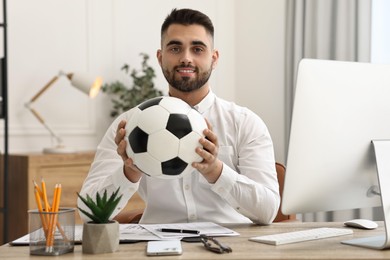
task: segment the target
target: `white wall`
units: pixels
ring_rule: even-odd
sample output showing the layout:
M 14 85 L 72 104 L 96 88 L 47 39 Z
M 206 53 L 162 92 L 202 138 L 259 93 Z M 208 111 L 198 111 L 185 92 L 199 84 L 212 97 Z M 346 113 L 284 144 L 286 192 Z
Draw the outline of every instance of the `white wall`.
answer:
M 238 104 L 242 104 L 247 106 L 255 112 L 264 120 L 268 127 L 274 142 L 275 152 L 275 156 L 278 161 L 285 163 L 285 149 L 286 145 L 285 134 L 285 94 L 284 85 L 285 25 L 285 8 L 286 4 L 284 0 L 265 1 L 249 0 L 237 1 L 236 24 L 236 46 L 235 50 L 236 64 L 236 71 L 235 98 Z
M 212 87 L 219 96 L 251 108 L 262 117 L 269 127 L 274 140 L 277 160 L 284 161 L 284 107 L 283 92 L 284 16 L 285 0 L 163 0 L 145 0 L 141 1 L 127 0 L 13 0 L 8 2 L 9 90 L 9 131 L 10 135 L 9 148 L 11 153 L 22 152 L 41 151 L 43 147 L 51 146 L 49 134 L 23 105 L 49 80 L 61 70 L 68 72 L 83 71 L 102 75 L 107 82 L 116 79 L 127 80 L 128 76 L 121 73 L 119 68 L 126 62 L 132 67 L 139 68 L 141 60 L 138 53 L 145 52 L 151 55 L 151 64 L 157 72 L 156 87 L 166 91 L 166 84 L 155 57 L 160 41 L 160 27 L 163 20 L 173 7 L 189 7 L 205 12 L 213 20 L 216 30 L 216 45 L 221 55 L 219 64 L 212 77 Z M 80 150 L 94 150 L 112 119 L 109 116 L 110 101 L 106 95 L 102 94 L 92 101 L 72 88 L 65 79 L 61 79 L 36 102 L 34 106 L 43 116 L 51 127 L 64 138 L 65 144 Z

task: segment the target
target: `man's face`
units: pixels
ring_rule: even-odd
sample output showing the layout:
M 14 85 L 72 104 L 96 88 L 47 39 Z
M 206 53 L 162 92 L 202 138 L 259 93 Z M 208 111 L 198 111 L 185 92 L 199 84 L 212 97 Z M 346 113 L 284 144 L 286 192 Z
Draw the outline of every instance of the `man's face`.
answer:
M 164 75 L 169 84 L 174 88 L 183 92 L 190 92 L 200 88 L 207 84 L 212 71 L 214 68 L 218 59 L 218 52 L 212 49 L 213 47 L 212 38 L 201 25 L 186 25 L 172 24 L 168 29 L 162 38 L 161 49 L 157 52 L 157 56 Z

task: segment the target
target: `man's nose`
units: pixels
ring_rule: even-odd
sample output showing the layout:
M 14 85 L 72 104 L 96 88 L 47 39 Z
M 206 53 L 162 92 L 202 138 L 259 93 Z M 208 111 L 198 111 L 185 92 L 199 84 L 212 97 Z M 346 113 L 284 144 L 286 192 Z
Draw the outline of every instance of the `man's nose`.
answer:
M 186 65 L 191 63 L 192 62 L 192 58 L 191 54 L 189 50 L 185 50 L 187 51 L 183 51 L 181 56 L 180 59 L 180 63 L 185 64 L 186 64 Z

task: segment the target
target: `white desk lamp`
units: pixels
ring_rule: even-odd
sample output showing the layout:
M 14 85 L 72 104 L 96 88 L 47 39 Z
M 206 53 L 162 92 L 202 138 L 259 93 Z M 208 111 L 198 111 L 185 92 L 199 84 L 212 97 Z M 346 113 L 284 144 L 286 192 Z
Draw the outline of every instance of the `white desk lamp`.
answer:
M 36 94 L 32 97 L 30 101 L 25 104 L 25 107 L 29 109 L 32 113 L 45 128 L 49 131 L 52 138 L 56 140 L 56 146 L 49 148 L 44 148 L 43 151 L 45 153 L 70 153 L 74 152 L 74 150 L 63 145 L 61 137 L 56 134 L 46 123 L 42 116 L 31 106 L 37 99 L 59 79 L 59 77 L 64 76 L 70 81 L 71 85 L 78 89 L 89 96 L 90 98 L 94 98 L 98 94 L 103 82 L 101 77 L 94 78 L 89 75 L 81 73 L 71 73 L 67 74 L 61 71 L 60 71 L 58 75 L 54 77 Z

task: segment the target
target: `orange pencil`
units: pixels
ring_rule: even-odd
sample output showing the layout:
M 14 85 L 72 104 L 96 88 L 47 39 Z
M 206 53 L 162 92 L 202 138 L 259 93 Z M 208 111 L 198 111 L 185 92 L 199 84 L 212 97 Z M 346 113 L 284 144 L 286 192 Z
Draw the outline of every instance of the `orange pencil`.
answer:
M 52 252 L 53 247 L 52 247 L 54 240 L 55 225 L 55 221 L 54 214 L 50 214 L 50 217 L 48 229 L 48 235 L 46 241 L 46 252 Z M 53 213 L 53 212 L 58 195 L 58 184 L 56 184 L 55 187 L 53 198 L 53 200 L 51 210 L 50 212 Z
M 58 191 L 55 208 L 55 212 L 59 212 L 60 206 L 60 202 L 62 191 L 62 185 L 60 184 L 58 184 Z M 57 220 L 58 216 L 56 213 L 55 218 L 56 225 L 58 229 L 62 235 L 65 241 L 68 241 L 68 238 L 67 238 L 65 233 L 60 224 Z
M 60 184 L 58 184 L 57 195 L 56 201 L 55 210 L 54 212 L 58 212 L 60 208 L 60 202 L 62 190 L 62 185 Z M 65 233 L 60 224 L 57 220 L 58 213 L 57 215 L 56 213 L 55 218 L 55 224 L 63 237 L 65 241 L 68 241 L 68 239 Z
M 45 212 L 49 212 L 50 210 L 50 206 L 48 202 L 47 195 L 46 187 L 45 182 L 43 178 L 41 178 L 41 184 L 42 188 L 41 193 L 41 197 L 44 203 L 44 210 Z M 49 215 L 45 215 L 46 221 L 48 224 L 49 222 Z
M 36 180 L 33 180 L 34 188 L 38 191 L 39 195 L 42 199 L 43 201 L 43 193 L 41 189 L 40 189 L 38 185 L 35 181 Z
M 42 200 L 44 201 L 45 211 L 48 212 L 50 211 L 50 206 L 48 202 L 47 195 L 46 187 L 45 182 L 43 178 L 41 178 L 42 192 Z
M 55 208 L 55 212 L 58 212 L 59 211 L 60 203 L 62 188 L 61 184 L 58 184 L 57 196 Z
M 35 186 L 35 198 L 38 209 L 40 216 L 41 221 L 43 230 L 44 230 L 45 237 L 47 237 L 47 228 L 46 219 L 43 215 L 42 213 L 43 211 L 40 197 L 39 192 L 39 191 Z
M 48 237 L 46 243 L 46 251 L 50 252 L 53 250 L 54 238 L 55 229 L 57 225 L 57 215 L 59 208 L 61 193 L 61 184 L 56 184 L 55 188 L 53 201 L 51 209 L 51 213 L 56 213 L 51 215 L 49 227 Z

